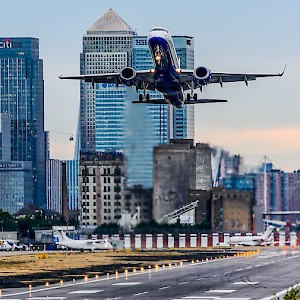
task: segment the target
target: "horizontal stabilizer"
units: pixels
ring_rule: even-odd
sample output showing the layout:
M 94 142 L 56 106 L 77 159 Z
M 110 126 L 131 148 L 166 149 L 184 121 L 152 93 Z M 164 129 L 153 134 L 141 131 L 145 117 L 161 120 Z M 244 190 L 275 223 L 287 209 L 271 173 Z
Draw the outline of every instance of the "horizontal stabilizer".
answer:
M 227 100 L 219 99 L 200 99 L 196 100 L 187 100 L 183 103 L 186 104 L 196 104 L 213 103 L 217 103 L 228 102 Z M 162 98 L 160 99 L 152 99 L 148 101 L 137 101 L 139 100 L 132 101 L 132 103 L 147 104 L 169 104 L 165 101 L 166 100 Z
M 164 100 L 166 99 L 162 98 L 160 99 L 153 99 L 146 101 L 141 101 L 137 100 L 131 102 L 133 103 L 146 104 L 169 104 Z

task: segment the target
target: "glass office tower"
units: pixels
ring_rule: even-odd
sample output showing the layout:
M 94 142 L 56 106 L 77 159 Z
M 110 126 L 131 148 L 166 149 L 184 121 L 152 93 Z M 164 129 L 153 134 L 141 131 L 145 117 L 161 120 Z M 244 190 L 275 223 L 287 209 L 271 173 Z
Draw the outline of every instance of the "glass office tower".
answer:
M 43 62 L 39 57 L 39 40 L 35 38 L 0 38 L 0 90 L 1 134 L 1 155 L 0 160 L 5 161 L 32 162 L 33 199 L 26 199 L 27 202 L 34 201 L 36 205 L 46 208 L 45 185 L 45 173 L 46 147 L 44 127 L 44 92 L 43 69 Z

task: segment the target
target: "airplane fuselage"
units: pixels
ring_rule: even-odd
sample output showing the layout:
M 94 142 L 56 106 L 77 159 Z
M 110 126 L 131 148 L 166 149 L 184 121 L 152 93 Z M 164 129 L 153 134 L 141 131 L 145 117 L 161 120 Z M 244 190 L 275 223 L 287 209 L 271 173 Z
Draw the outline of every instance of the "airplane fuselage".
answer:
M 181 84 L 179 75 L 180 71 L 180 67 L 171 35 L 169 33 L 166 29 L 162 28 L 155 28 L 150 31 L 147 39 L 149 47 L 155 66 L 154 72 L 155 88 L 164 95 L 166 101 L 171 104 L 178 108 L 182 107 L 184 103 L 184 96 L 182 84 Z

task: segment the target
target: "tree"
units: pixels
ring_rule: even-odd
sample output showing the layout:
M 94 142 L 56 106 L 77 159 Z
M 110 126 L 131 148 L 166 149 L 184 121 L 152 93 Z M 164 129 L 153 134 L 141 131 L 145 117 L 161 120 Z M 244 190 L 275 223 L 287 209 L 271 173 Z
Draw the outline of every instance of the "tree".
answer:
M 16 231 L 18 228 L 16 223 L 14 219 L 8 212 L 4 212 L 3 210 L 0 210 L 0 230 L 3 231 Z

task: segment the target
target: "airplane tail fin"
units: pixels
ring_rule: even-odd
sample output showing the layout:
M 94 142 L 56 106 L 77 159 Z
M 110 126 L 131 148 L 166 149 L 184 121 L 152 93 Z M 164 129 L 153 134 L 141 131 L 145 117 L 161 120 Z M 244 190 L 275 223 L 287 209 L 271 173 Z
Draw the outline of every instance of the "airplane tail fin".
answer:
M 268 226 L 267 230 L 263 233 L 262 238 L 263 240 L 267 240 L 270 236 L 275 228 L 275 227 L 271 225 L 269 226 Z
M 72 239 L 67 236 L 63 230 L 59 229 L 57 231 L 58 241 L 60 242 L 71 241 Z

